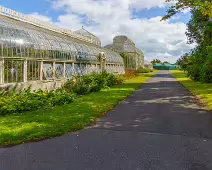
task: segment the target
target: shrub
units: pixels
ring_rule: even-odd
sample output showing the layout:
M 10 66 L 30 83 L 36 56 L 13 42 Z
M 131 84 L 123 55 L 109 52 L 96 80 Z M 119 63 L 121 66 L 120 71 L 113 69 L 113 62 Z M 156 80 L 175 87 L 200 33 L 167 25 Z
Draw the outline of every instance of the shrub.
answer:
M 130 70 L 132 71 L 127 71 L 125 75 L 125 79 L 130 79 L 139 75 L 139 72 L 135 70 Z
M 86 94 L 90 92 L 89 86 L 84 84 L 80 84 L 79 86 L 78 84 L 74 90 L 75 93 L 81 95 L 82 95 Z
M 117 75 L 116 78 L 115 82 L 116 86 L 118 84 L 120 84 L 124 82 L 126 78 L 125 75 Z
M 70 103 L 74 100 L 74 94 L 83 95 L 92 92 L 100 91 L 103 88 L 107 88 L 113 86 L 113 85 L 122 83 L 124 80 L 124 76 L 122 75 L 117 76 L 110 74 L 106 72 L 103 72 L 99 74 L 96 73 L 90 76 L 79 77 L 74 77 L 74 79 L 69 81 L 60 89 L 54 90 L 56 91 L 39 90 L 31 92 L 31 88 L 30 88 L 17 92 L 15 87 L 12 92 L 6 92 L 4 91 L 0 92 L 0 115 L 4 115 L 16 113 L 21 113 L 25 111 L 32 111 L 41 108 L 47 108 L 52 107 L 58 105 L 62 105 Z M 134 72 L 131 76 L 135 76 Z
M 207 62 L 206 60 L 206 62 L 203 66 L 200 75 L 201 73 L 201 78 L 199 79 L 203 82 L 210 83 L 212 83 L 212 60 L 210 57 Z
M 114 77 L 116 76 L 111 74 L 107 76 L 109 77 L 106 78 L 108 88 L 109 87 L 112 87 L 114 84 L 115 86 L 115 84 L 117 77 Z
M 62 89 L 63 89 L 67 92 L 69 93 L 69 92 L 73 91 L 73 86 L 74 88 L 75 82 L 72 80 L 67 81 L 63 86 Z
M 5 115 L 15 113 L 20 113 L 26 111 L 32 111 L 41 108 L 47 108 L 58 105 L 62 105 L 70 103 L 74 100 L 74 94 L 70 93 L 67 93 L 67 92 L 63 90 L 49 91 L 38 90 L 33 92 L 31 92 L 31 88 L 17 92 L 15 90 L 11 93 L 7 93 L 3 94 L 3 92 L 0 97 L 0 115 Z
M 193 65 L 188 66 L 187 70 L 188 74 L 188 76 L 192 79 L 196 81 L 199 81 L 201 76 L 200 72 L 201 74 L 201 65 L 197 64 L 193 64 Z
M 89 88 L 90 88 L 90 92 L 96 92 L 101 90 L 101 87 L 98 85 L 100 84 L 98 84 L 95 82 L 91 84 Z
M 148 68 L 146 68 L 140 67 L 138 70 L 139 73 L 148 73 L 152 72 L 152 70 Z
M 74 98 L 74 96 L 72 93 L 71 95 L 66 92 L 65 90 L 62 90 L 54 93 L 54 97 L 50 98 L 51 100 L 52 98 L 51 103 L 52 106 L 61 105 L 69 104 L 69 103 L 73 102 Z
M 64 85 L 63 88 L 65 90 L 69 92 L 71 91 L 77 94 L 84 95 L 82 94 L 86 94 L 90 92 L 94 92 L 99 91 L 103 88 L 107 88 L 113 86 L 113 85 L 122 83 L 124 79 L 123 80 L 123 76 L 116 76 L 112 74 L 110 74 L 105 71 L 101 72 L 103 73 L 93 73 L 92 75 L 80 77 L 75 77 L 75 81 L 71 80 Z
M 82 79 L 83 83 L 89 85 L 87 84 L 91 84 L 94 80 L 94 77 L 92 76 L 86 76 L 82 77 Z

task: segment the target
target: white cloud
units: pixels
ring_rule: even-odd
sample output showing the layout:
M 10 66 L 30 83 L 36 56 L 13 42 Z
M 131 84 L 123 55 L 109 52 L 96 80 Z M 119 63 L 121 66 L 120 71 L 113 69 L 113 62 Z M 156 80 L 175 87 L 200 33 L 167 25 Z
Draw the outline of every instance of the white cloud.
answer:
M 68 15 L 62 15 L 58 17 L 58 22 L 55 23 L 57 26 L 68 29 L 69 30 L 75 30 L 80 28 L 82 24 L 81 23 L 81 17 L 80 17 L 76 15 L 70 14 L 66 14 Z
M 164 7 L 168 4 L 164 4 L 164 0 L 96 0 L 54 0 L 53 5 L 54 9 L 61 10 L 65 11 L 66 14 L 58 17 L 58 22 L 56 23 L 58 26 L 66 28 L 72 30 L 80 29 L 82 24 L 89 23 L 95 23 L 84 26 L 87 30 L 97 35 L 102 41 L 104 46 L 112 42 L 114 36 L 119 35 L 126 35 L 132 40 L 136 43 L 137 47 L 144 51 L 145 57 L 148 60 L 158 58 L 164 61 L 167 60 L 170 62 L 175 62 L 177 58 L 187 51 L 193 47 L 186 44 L 186 35 L 185 37 L 186 25 L 180 22 L 176 23 L 171 23 L 168 21 L 160 22 L 161 16 L 156 17 L 149 19 L 141 18 L 137 18 L 133 19 L 132 12 L 132 8 L 143 9 L 147 9 L 159 7 Z
M 27 15 L 43 21 L 51 23 L 52 21 L 52 19 L 50 17 L 40 14 L 36 12 L 32 13 Z
M 191 10 L 191 8 L 186 8 L 182 11 L 184 15 L 185 14 L 186 14 L 190 12 Z

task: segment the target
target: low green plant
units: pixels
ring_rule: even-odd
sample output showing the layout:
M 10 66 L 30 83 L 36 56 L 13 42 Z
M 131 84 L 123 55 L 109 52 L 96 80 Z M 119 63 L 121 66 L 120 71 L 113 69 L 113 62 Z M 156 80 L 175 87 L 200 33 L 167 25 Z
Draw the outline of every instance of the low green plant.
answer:
M 27 111 L 31 111 L 36 110 L 40 108 L 44 108 L 43 109 L 58 105 L 62 105 L 67 104 L 73 102 L 74 98 L 74 94 L 72 93 L 68 93 L 64 90 L 49 91 L 43 90 L 39 90 L 31 92 L 31 88 L 29 87 L 30 88 L 17 92 L 15 87 L 14 90 L 9 93 L 3 92 L 1 92 L 0 99 L 0 115 L 6 115 L 16 113 L 21 113 Z
M 123 81 L 123 79 L 118 76 L 116 76 L 112 74 L 110 74 L 105 71 L 101 72 L 103 73 L 93 73 L 92 75 L 82 76 L 83 77 L 79 76 L 74 77 L 74 79 L 67 82 L 62 88 L 68 92 L 72 92 L 81 95 L 87 94 L 91 92 L 96 92 L 106 88 L 112 87 L 113 85 L 122 83 Z
M 90 83 L 90 87 L 88 88 L 90 88 L 90 92 L 97 92 L 101 90 L 101 87 L 99 86 L 100 85 L 95 82 L 94 81 L 91 85 Z
M 118 76 L 113 75 L 106 72 L 99 73 L 101 74 L 94 73 L 93 75 L 85 76 L 77 76 L 73 78 L 73 80 L 68 81 L 62 88 L 54 91 L 49 91 L 40 89 L 36 91 L 32 91 L 30 87 L 28 89 L 17 91 L 16 86 L 11 92 L 1 91 L 0 94 L 0 115 L 7 115 L 15 113 L 22 113 L 27 111 L 31 111 L 39 109 L 43 109 L 48 108 L 59 105 L 64 105 L 73 102 L 75 94 L 79 95 L 83 95 L 87 94 L 91 92 L 96 92 L 110 87 L 116 84 L 120 84 L 124 81 Z
M 139 73 L 148 73 L 152 72 L 152 70 L 148 68 L 146 68 L 140 67 L 138 70 Z
M 84 95 L 89 93 L 90 91 L 89 86 L 88 86 L 84 84 L 80 84 L 79 86 L 78 84 L 74 90 L 75 93 L 80 95 Z
M 103 89 L 99 92 L 93 93 L 88 94 L 81 97 L 77 97 L 72 103 L 65 105 L 56 106 L 45 110 L 42 109 L 28 112 L 24 112 L 21 114 L 12 114 L 5 116 L 0 116 L 0 144 L 1 146 L 18 144 L 31 141 L 38 141 L 42 139 L 46 139 L 65 134 L 66 133 L 77 131 L 84 128 L 92 123 L 97 119 L 102 116 L 130 95 L 144 83 L 150 79 L 154 74 L 150 74 L 142 75 L 142 74 L 132 79 L 126 81 L 122 84 L 116 85 L 110 88 Z

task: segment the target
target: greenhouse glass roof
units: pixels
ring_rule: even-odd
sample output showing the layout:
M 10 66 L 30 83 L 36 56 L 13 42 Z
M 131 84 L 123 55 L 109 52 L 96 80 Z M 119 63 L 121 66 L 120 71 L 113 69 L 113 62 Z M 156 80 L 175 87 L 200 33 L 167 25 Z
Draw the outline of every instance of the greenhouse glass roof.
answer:
M 28 22 L 24 22 L 14 17 L 9 17 L 2 14 L 0 5 L 0 43 L 3 47 L 0 56 L 12 58 L 24 58 L 22 57 L 41 59 L 67 60 L 77 60 L 86 61 L 99 62 L 99 55 L 101 52 L 105 52 L 107 59 L 107 63 L 118 63 L 123 64 L 123 61 L 120 55 L 110 50 L 107 50 L 101 47 L 101 42 L 97 37 L 83 29 L 76 34 L 76 35 L 81 33 L 80 37 L 85 37 L 85 39 L 81 38 L 76 38 L 76 36 L 72 36 L 59 32 L 39 26 L 37 26 Z M 96 44 L 92 42 L 97 42 Z
M 75 33 L 79 35 L 81 35 L 90 39 L 94 41 L 98 42 L 98 44 L 96 44 L 101 46 L 101 42 L 99 38 L 88 31 L 84 29 L 83 25 L 82 27 L 83 28 L 74 32 Z

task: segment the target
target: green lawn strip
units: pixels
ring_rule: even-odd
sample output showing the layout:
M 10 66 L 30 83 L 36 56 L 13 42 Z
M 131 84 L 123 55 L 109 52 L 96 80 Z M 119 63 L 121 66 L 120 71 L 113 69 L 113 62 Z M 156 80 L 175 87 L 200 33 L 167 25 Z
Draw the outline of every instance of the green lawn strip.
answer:
M 18 144 L 31 141 L 37 141 L 65 134 L 65 133 L 72 132 L 82 129 L 90 124 L 113 108 L 122 101 L 130 95 L 144 83 L 150 79 L 155 73 L 149 73 L 147 74 L 142 74 L 132 79 L 128 80 L 122 84 L 111 87 L 113 88 L 101 90 L 100 92 L 92 93 L 78 98 L 72 103 L 67 105 L 61 106 L 57 106 L 47 110 L 39 110 L 30 112 L 26 112 L 21 114 L 16 115 L 0 116 L 0 146 L 6 146 Z
M 196 82 L 192 80 L 188 77 L 187 76 L 183 71 L 170 71 L 172 72 L 174 77 L 183 85 L 193 94 L 199 98 L 203 103 L 207 105 L 209 109 L 212 109 L 212 84 L 197 82 Z

